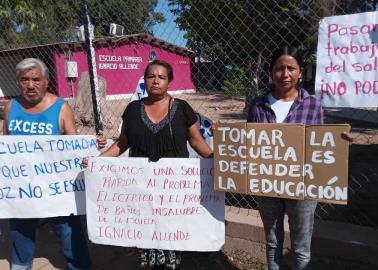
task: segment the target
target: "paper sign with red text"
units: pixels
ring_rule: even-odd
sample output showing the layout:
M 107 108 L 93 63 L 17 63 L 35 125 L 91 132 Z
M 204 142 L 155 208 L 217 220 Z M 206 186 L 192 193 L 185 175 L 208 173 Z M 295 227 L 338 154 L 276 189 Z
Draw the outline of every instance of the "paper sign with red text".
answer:
M 368 12 L 356 14 L 327 17 L 320 21 L 319 26 L 315 91 L 316 95 L 322 102 L 323 106 L 332 107 L 377 107 L 378 101 L 378 12 Z
M 164 158 L 156 162 L 150 162 L 145 158 L 95 158 L 90 160 L 88 168 L 85 172 L 85 179 L 88 179 L 86 196 L 87 212 L 87 220 L 89 239 L 95 243 L 120 246 L 134 246 L 140 248 L 151 248 L 190 251 L 215 251 L 220 250 L 225 241 L 224 210 L 225 197 L 223 192 L 213 191 L 213 168 L 211 159 L 170 158 Z

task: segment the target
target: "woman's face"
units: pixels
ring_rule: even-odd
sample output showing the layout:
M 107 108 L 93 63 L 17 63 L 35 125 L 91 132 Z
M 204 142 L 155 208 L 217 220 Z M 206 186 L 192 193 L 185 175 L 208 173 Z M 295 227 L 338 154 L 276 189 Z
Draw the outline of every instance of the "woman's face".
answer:
M 286 92 L 292 90 L 297 89 L 298 82 L 301 77 L 301 70 L 295 58 L 289 55 L 283 55 L 278 58 L 273 67 L 272 72 L 272 79 L 274 87 L 274 91 L 280 92 Z
M 162 96 L 166 95 L 169 86 L 168 73 L 166 68 L 160 65 L 151 65 L 145 77 L 145 83 L 148 95 L 157 96 Z

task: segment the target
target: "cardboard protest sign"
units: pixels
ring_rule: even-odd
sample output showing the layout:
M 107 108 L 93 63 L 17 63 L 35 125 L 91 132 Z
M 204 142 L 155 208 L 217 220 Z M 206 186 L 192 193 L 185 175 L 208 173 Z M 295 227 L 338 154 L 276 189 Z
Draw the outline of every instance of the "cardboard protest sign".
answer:
M 224 192 L 216 192 L 213 188 L 213 175 L 212 160 L 179 158 L 164 158 L 156 162 L 149 162 L 147 158 L 95 158 L 90 160 L 88 168 L 85 172 L 85 178 L 91 180 L 87 182 L 86 202 L 87 206 L 87 220 L 89 239 L 95 243 L 120 246 L 135 246 L 139 248 L 153 248 L 173 250 L 200 251 L 213 251 L 220 250 L 225 241 L 224 210 Z
M 322 101 L 323 106 L 334 107 L 376 107 L 378 103 L 378 50 L 377 46 L 378 38 L 377 31 L 378 17 L 378 12 L 367 12 L 357 14 L 327 17 L 321 20 L 319 24 L 315 89 L 316 96 Z
M 306 193 L 306 199 L 314 199 L 318 201 L 339 204 L 344 204 L 347 202 L 348 180 L 348 168 L 349 142 L 341 138 L 341 133 L 350 131 L 349 125 L 314 125 L 306 127 L 306 158 L 304 170 L 307 171 L 305 179 Z
M 248 194 L 273 197 L 303 199 L 305 194 L 297 192 L 297 187 L 303 185 L 304 179 L 301 169 L 304 159 L 304 130 L 303 125 L 297 124 L 282 124 L 278 127 L 270 124 L 257 124 L 247 123 L 246 126 L 248 133 L 256 134 L 248 139 L 246 145 L 249 153 L 248 158 L 248 173 L 247 178 Z
M 240 193 L 247 193 L 247 187 L 245 177 L 245 173 L 247 161 L 246 157 L 238 153 L 241 145 L 245 141 L 242 137 L 242 130 L 245 134 L 246 127 L 246 123 L 233 123 L 232 125 L 216 123 L 214 133 L 214 160 L 218 161 L 214 163 L 214 180 L 215 186 L 220 188 L 218 190 L 230 191 Z
M 85 214 L 85 184 L 82 171 L 81 162 L 82 158 L 88 156 L 95 156 L 99 154 L 95 136 L 65 136 L 0 136 L 0 218 L 31 218 L 65 216 L 72 214 Z
M 334 203 L 345 204 L 347 200 L 348 174 L 348 151 L 349 143 L 341 137 L 342 132 L 349 131 L 350 127 L 346 125 L 328 125 L 306 126 L 299 124 L 230 123 L 224 124 L 216 123 L 214 134 L 215 145 L 214 150 L 214 163 L 215 189 L 219 190 L 263 196 L 303 200 L 308 199 Z

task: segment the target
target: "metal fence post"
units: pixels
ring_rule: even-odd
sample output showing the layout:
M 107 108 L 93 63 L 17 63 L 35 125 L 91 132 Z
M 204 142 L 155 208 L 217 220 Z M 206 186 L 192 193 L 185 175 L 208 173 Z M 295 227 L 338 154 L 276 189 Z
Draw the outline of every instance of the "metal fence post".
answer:
M 84 12 L 85 16 L 84 25 L 85 38 L 87 57 L 89 72 L 91 91 L 92 102 L 94 115 L 96 134 L 102 133 L 103 129 L 101 113 L 101 107 L 99 93 L 98 78 L 97 74 L 96 63 L 95 52 L 93 44 L 94 34 L 94 27 L 91 23 L 87 5 L 86 0 L 84 3 Z

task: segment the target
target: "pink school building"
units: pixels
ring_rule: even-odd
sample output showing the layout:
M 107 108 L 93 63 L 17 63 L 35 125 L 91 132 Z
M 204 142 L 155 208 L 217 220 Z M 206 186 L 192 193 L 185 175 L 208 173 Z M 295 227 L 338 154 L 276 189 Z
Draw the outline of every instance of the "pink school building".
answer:
M 97 73 L 102 86 L 105 90 L 108 99 L 115 99 L 129 96 L 135 92 L 142 82 L 143 73 L 146 66 L 152 59 L 161 59 L 167 61 L 173 66 L 174 78 L 169 90 L 173 92 L 184 91 L 193 91 L 195 87 L 193 81 L 192 68 L 194 52 L 159 39 L 149 34 L 135 34 L 122 36 L 97 38 L 95 42 L 95 53 Z M 60 97 L 71 98 L 77 96 L 80 82 L 84 78 L 88 79 L 88 69 L 87 56 L 84 42 L 64 42 L 52 44 L 18 49 L 0 51 L 0 87 L 4 97 L 17 95 L 17 88 L 15 84 L 14 68 L 18 61 L 26 57 L 37 57 L 47 63 L 50 73 L 50 85 Z

